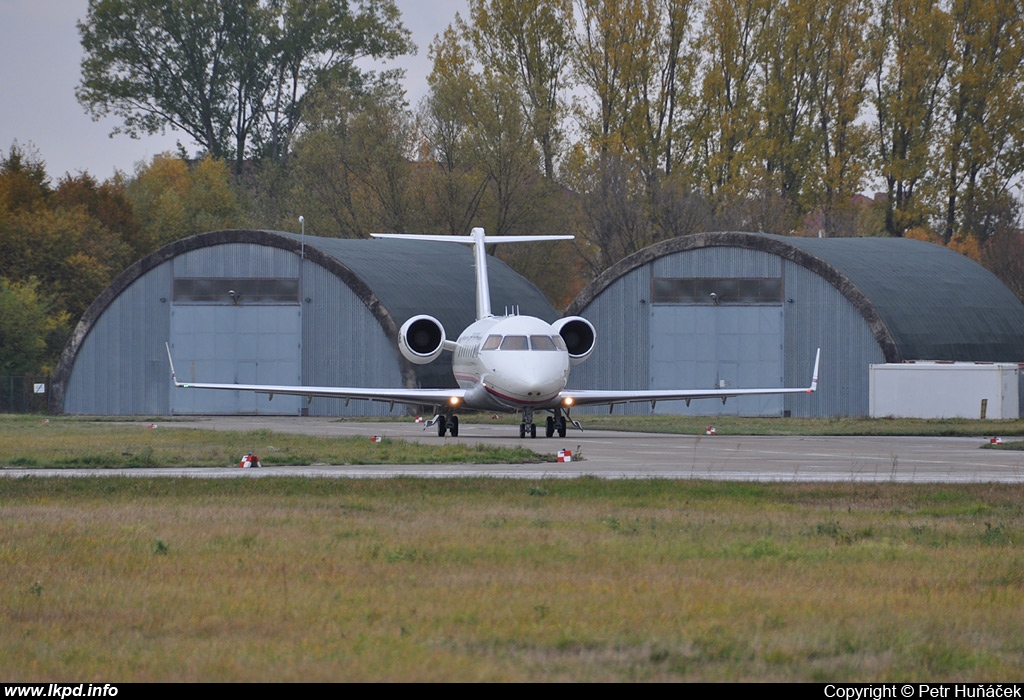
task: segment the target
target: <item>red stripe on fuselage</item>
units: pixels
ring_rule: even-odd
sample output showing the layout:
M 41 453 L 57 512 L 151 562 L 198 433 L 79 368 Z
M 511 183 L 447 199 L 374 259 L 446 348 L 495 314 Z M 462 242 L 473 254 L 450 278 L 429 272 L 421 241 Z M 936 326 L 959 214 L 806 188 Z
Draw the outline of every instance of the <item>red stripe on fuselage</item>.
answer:
M 543 399 L 529 401 L 505 395 L 498 392 L 489 386 L 483 385 L 486 391 L 493 396 L 503 401 L 519 405 L 530 405 L 532 406 L 545 404 L 551 402 L 557 395 L 557 393 L 547 398 Z

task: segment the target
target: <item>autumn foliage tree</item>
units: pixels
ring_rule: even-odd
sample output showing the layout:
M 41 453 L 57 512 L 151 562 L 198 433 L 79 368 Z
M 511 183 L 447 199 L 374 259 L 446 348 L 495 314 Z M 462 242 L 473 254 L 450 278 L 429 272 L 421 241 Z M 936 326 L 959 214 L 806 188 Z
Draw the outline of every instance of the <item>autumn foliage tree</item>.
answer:
M 3 351 L 8 372 L 37 372 L 53 365 L 72 324 L 106 285 L 133 259 L 131 247 L 123 238 L 135 229 L 123 196 L 116 188 L 101 186 L 87 175 L 66 176 L 54 187 L 46 174 L 44 163 L 36 154 L 15 144 L 0 162 L 0 278 L 4 286 L 4 326 Z
M 245 159 L 253 155 L 285 156 L 291 139 L 302 124 L 307 99 L 324 85 L 359 82 L 365 75 L 355 62 L 362 57 L 394 57 L 414 49 L 392 0 L 102 0 L 90 0 L 86 19 L 77 23 L 85 55 L 82 61 L 82 79 L 76 92 L 79 101 L 95 119 L 113 114 L 122 121 L 114 130 L 130 135 L 153 134 L 170 127 L 186 133 L 211 156 L 232 161 L 237 175 Z
M 125 194 L 131 205 L 139 230 L 134 240 L 136 255 L 143 256 L 170 242 L 202 232 L 220 229 L 241 227 L 242 214 L 237 192 L 227 163 L 208 156 L 192 164 L 173 154 L 159 154 L 148 163 L 139 164 L 133 178 L 125 186 Z

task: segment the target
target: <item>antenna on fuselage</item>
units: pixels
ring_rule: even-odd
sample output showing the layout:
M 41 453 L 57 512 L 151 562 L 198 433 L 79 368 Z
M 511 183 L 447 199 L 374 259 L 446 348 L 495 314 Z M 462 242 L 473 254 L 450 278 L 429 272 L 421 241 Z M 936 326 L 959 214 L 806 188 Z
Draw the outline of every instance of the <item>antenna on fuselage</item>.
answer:
M 455 236 L 408 234 L 371 234 L 372 237 L 456 243 L 472 245 L 474 249 L 474 264 L 476 271 L 477 303 L 477 320 L 492 316 L 489 289 L 485 244 L 566 240 L 575 238 L 571 235 L 502 236 L 486 236 L 483 228 L 474 228 L 469 236 Z

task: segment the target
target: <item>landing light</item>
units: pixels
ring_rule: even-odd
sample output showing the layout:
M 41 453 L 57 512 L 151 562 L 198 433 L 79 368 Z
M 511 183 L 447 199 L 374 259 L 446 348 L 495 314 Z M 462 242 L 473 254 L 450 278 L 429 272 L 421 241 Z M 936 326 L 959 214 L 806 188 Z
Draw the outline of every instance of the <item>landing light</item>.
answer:
M 567 407 L 573 406 L 574 402 L 574 401 L 572 397 L 566 397 L 563 401 L 563 405 Z
M 452 406 L 456 406 L 458 405 L 460 401 L 459 397 L 453 396 L 449 398 L 449 404 Z

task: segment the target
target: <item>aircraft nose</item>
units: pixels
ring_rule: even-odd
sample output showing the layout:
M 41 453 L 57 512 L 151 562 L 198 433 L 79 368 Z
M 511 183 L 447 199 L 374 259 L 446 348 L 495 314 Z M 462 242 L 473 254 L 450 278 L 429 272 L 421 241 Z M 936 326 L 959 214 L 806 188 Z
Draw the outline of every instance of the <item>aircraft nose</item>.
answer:
M 564 374 L 555 366 L 541 366 L 533 368 L 524 378 L 522 390 L 527 397 L 549 397 L 564 388 L 565 379 Z
M 496 363 L 497 367 L 491 382 L 493 386 L 500 386 L 507 395 L 512 396 L 521 401 L 542 401 L 551 398 L 564 388 L 567 377 L 567 361 L 564 368 L 554 352 L 550 358 L 541 353 L 530 352 L 530 363 L 524 362 L 521 353 L 510 353 L 501 359 L 507 361 L 503 363 Z

